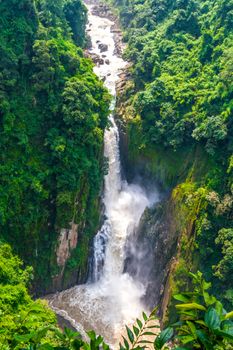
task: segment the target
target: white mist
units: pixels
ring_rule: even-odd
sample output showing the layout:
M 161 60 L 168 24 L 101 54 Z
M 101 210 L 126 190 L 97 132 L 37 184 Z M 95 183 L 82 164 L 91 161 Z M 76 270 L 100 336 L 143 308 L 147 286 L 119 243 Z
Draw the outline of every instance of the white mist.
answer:
M 119 133 L 112 114 L 109 118 L 111 126 L 105 132 L 105 144 L 104 151 L 109 163 L 109 171 L 105 177 L 104 194 L 105 215 L 106 219 L 101 229 L 97 234 L 94 241 L 94 252 L 92 278 L 92 283 L 75 287 L 55 295 L 50 300 L 50 304 L 56 311 L 70 320 L 80 331 L 93 329 L 104 336 L 106 341 L 113 345 L 118 341 L 124 325 L 132 322 L 140 315 L 143 309 L 141 299 L 145 292 L 144 286 L 138 283 L 127 273 L 123 273 L 124 265 L 124 250 L 127 238 L 138 225 L 140 218 L 146 207 L 152 204 L 145 191 L 139 185 L 129 184 L 121 179 L 121 168 L 119 150 Z M 98 17 L 91 14 L 91 6 L 89 6 L 89 21 L 88 32 L 92 41 L 92 52 L 102 56 L 98 47 L 99 42 L 108 44 L 108 51 L 103 53 L 110 63 L 95 67 L 95 73 L 101 78 L 105 77 L 105 84 L 113 96 L 112 110 L 115 106 L 115 89 L 120 71 L 127 64 L 124 60 L 114 54 L 115 45 L 111 31 L 112 22 L 107 19 Z M 154 202 L 159 199 L 156 193 L 153 197 Z

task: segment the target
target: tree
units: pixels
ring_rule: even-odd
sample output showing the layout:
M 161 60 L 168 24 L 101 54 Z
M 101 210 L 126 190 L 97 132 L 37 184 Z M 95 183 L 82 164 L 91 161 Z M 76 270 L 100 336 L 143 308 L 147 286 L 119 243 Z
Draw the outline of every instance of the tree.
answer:
M 222 258 L 215 268 L 215 273 L 223 282 L 231 285 L 231 280 L 230 276 L 232 276 L 233 274 L 233 229 L 231 228 L 227 229 L 223 228 L 218 233 L 218 235 L 215 241 L 217 245 L 221 247 L 222 254 Z

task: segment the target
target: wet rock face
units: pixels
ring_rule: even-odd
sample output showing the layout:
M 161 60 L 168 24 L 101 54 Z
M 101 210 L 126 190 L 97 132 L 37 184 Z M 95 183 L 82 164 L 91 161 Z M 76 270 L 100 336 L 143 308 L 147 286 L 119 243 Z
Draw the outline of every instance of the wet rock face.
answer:
M 111 33 L 113 33 L 115 43 L 115 47 L 114 54 L 118 56 L 121 56 L 124 50 L 123 37 L 122 33 L 120 29 L 119 21 L 118 17 L 111 12 L 111 8 L 106 4 L 100 3 L 98 1 L 94 0 L 85 0 L 86 3 L 94 5 L 93 10 L 92 8 L 92 13 L 97 16 L 107 18 L 113 22 L 115 22 L 114 23 L 111 28 Z
M 98 49 L 99 48 L 101 53 L 108 51 L 108 45 L 103 43 L 101 43 L 98 45 Z
M 131 65 L 129 62 L 126 67 L 123 69 L 119 75 L 119 80 L 117 81 L 116 88 L 118 99 L 117 98 L 118 103 L 118 107 L 120 107 L 120 98 L 121 94 L 123 94 L 125 90 L 127 82 L 131 79 L 131 75 L 130 71 Z
M 128 241 L 126 251 L 125 272 L 127 272 L 135 278 L 145 286 L 146 286 L 146 293 L 144 297 L 144 301 L 147 306 L 151 308 L 155 307 L 157 305 L 161 306 L 167 279 L 170 269 L 171 264 L 176 253 L 178 234 L 172 219 L 172 211 L 171 204 L 166 201 L 155 205 L 155 207 L 151 209 L 146 209 L 141 219 L 139 227 L 135 233 L 135 237 L 131 237 Z
M 97 65 L 103 65 L 105 63 L 104 58 L 101 57 L 97 54 L 89 52 L 86 51 L 85 53 L 85 57 L 91 58 L 94 64 Z
M 78 225 L 74 224 L 72 224 L 71 229 L 61 229 L 60 235 L 59 238 L 59 243 L 58 247 L 56 251 L 57 258 L 57 262 L 58 266 L 64 267 L 66 263 L 66 262 L 70 256 L 70 251 L 75 248 L 76 248 L 78 241 Z
M 56 249 L 56 256 L 57 264 L 59 268 L 59 272 L 53 276 L 52 281 L 52 285 L 46 292 L 47 294 L 66 289 L 78 283 L 82 283 L 86 282 L 88 274 L 88 265 L 85 271 L 82 271 L 78 269 L 76 271 L 72 271 L 69 275 L 69 279 L 68 281 L 64 279 L 67 262 L 71 255 L 72 251 L 77 247 L 78 243 L 78 225 L 71 222 L 71 229 L 61 229 L 60 234 L 58 240 L 58 245 Z
M 111 11 L 110 7 L 106 4 L 100 3 L 101 2 L 94 0 L 96 1 L 90 0 L 84 0 L 88 3 L 94 5 L 93 10 L 92 9 L 93 14 L 98 16 L 100 17 L 104 17 L 109 19 L 115 23 L 116 17 Z

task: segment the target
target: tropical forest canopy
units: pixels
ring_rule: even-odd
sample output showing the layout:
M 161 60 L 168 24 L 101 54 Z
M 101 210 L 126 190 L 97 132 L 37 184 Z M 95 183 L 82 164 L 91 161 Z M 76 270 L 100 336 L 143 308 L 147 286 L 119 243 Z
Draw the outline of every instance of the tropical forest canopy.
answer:
M 177 288 L 182 287 L 183 271 L 199 267 L 204 273 L 206 278 L 213 282 L 215 293 L 223 298 L 227 304 L 233 305 L 233 92 L 233 0 L 204 0 L 108 0 L 118 11 L 124 31 L 124 38 L 128 45 L 124 56 L 132 63 L 131 72 L 132 77 L 120 99 L 123 105 L 123 116 L 126 120 L 131 151 L 131 157 L 138 157 L 137 153 L 148 159 L 151 164 L 158 156 L 161 162 L 157 164 L 157 170 L 162 161 L 162 174 L 168 173 L 168 177 L 177 176 L 177 186 L 172 197 L 176 203 L 177 219 L 180 223 L 178 230 L 188 231 L 192 225 L 192 240 L 184 232 L 182 239 L 180 262 L 176 278 Z M 172 185 L 168 183 L 170 190 L 174 184 L 174 180 Z M 185 170 L 186 163 L 190 166 Z
M 82 268 L 86 263 L 90 237 L 94 234 L 97 218 L 96 199 L 99 195 L 103 171 L 102 157 L 103 131 L 107 124 L 109 96 L 103 85 L 93 73 L 93 65 L 90 60 L 85 58 L 82 49 L 86 42 L 85 30 L 87 11 L 81 0 L 19 0 L 2 0 L 0 4 L 0 157 L 0 238 L 12 244 L 16 252 L 29 264 L 34 266 L 38 288 L 41 292 L 45 287 L 51 285 L 51 276 L 58 273 L 54 253 L 60 228 L 69 228 L 71 222 L 80 225 L 80 231 L 86 222 L 85 234 L 80 239 L 79 251 L 73 251 L 81 257 L 78 262 L 71 259 L 69 269 Z
M 109 350 L 108 346 L 93 332 L 88 332 L 89 342 L 82 340 L 80 335 L 67 329 L 63 332 L 58 329 L 55 316 L 43 302 L 33 300 L 28 291 L 39 294 L 50 289 L 53 277 L 60 273 L 55 254 L 56 245 L 61 228 L 69 228 L 73 222 L 80 228 L 79 242 L 65 267 L 64 279 L 68 283 L 73 271 L 83 272 L 88 260 L 89 245 L 99 221 L 99 197 L 105 166 L 103 156 L 103 132 L 107 125 L 110 97 L 103 84 L 93 73 L 93 63 L 85 57 L 83 50 L 86 45 L 85 26 L 87 18 L 86 8 L 80 0 L 1 0 L 0 5 L 0 275 L 0 348 L 4 350 L 16 349 L 41 350 L 62 349 Z M 173 349 L 232 350 L 233 332 L 232 318 L 233 300 L 233 55 L 233 0 L 108 0 L 119 14 L 127 47 L 125 57 L 132 63 L 131 76 L 120 99 L 124 107 L 124 118 L 131 145 L 131 156 L 142 154 L 152 162 L 156 154 L 165 155 L 164 174 L 182 172 L 172 183 L 164 183 L 171 193 L 180 232 L 179 251 L 171 289 L 174 295 L 164 329 L 157 337 L 153 345 L 154 349 L 168 349 L 166 344 L 171 340 Z M 142 332 L 151 332 L 152 328 L 147 329 L 148 317 L 144 314 L 132 329 L 127 328 L 127 338 L 119 349 L 124 350 L 145 348 L 145 343 L 137 343 Z M 169 157 L 175 159 L 177 168 L 168 167 Z M 191 157 L 188 162 L 180 156 L 185 149 Z M 204 273 L 187 274 L 187 270 L 199 270 Z M 155 318 L 154 312 L 148 321 Z M 191 236 L 186 234 L 191 229 Z

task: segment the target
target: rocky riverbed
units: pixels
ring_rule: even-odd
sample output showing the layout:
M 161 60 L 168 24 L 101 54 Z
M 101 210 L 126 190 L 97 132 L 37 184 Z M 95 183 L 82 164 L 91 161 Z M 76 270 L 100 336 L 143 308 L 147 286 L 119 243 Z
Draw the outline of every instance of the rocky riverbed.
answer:
M 114 51 L 114 55 L 121 57 L 125 48 L 125 45 L 123 41 L 123 35 L 121 30 L 119 21 L 116 15 L 114 14 L 109 6 L 100 2 L 96 4 L 96 1 L 86 0 L 85 3 L 92 6 L 92 14 L 102 18 L 106 18 L 113 22 L 111 29 L 111 33 L 113 33 L 113 37 L 115 45 Z M 108 51 L 108 46 L 106 43 L 102 42 L 100 37 L 97 43 L 101 53 L 101 55 L 94 53 L 90 51 L 91 47 L 91 42 L 89 39 L 89 45 L 85 52 L 86 57 L 91 58 L 95 65 L 102 65 L 106 64 L 109 65 L 110 63 L 106 56 L 105 52 Z M 116 84 L 117 95 L 121 94 L 124 90 L 126 83 L 130 78 L 131 76 L 129 69 L 131 65 L 129 62 L 121 71 L 119 75 L 119 79 Z M 91 23 L 88 23 L 87 28 L 87 36 L 91 29 Z M 106 77 L 102 78 L 105 82 Z

